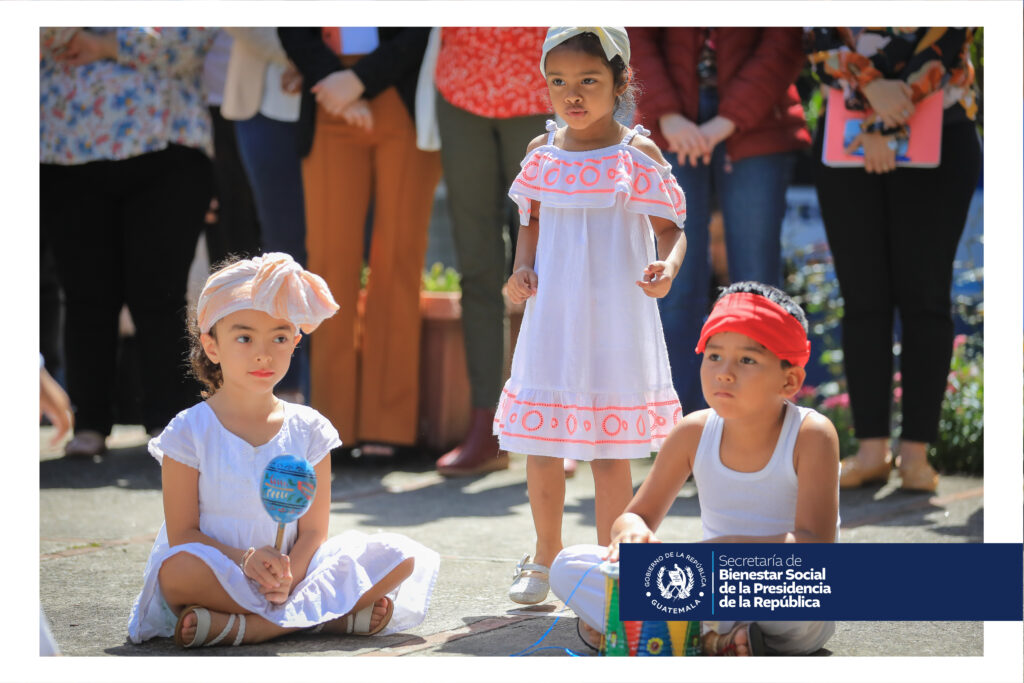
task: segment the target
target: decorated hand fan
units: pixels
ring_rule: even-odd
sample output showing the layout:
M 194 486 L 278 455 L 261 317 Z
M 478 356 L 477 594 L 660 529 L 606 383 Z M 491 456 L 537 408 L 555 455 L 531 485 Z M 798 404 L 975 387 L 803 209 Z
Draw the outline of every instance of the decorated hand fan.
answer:
M 281 455 L 272 459 L 265 468 L 261 486 L 261 498 L 265 509 L 272 519 L 278 523 L 278 530 L 275 546 L 280 552 L 285 524 L 295 521 L 307 511 L 314 497 L 316 489 L 316 476 L 312 467 L 307 461 L 291 455 Z

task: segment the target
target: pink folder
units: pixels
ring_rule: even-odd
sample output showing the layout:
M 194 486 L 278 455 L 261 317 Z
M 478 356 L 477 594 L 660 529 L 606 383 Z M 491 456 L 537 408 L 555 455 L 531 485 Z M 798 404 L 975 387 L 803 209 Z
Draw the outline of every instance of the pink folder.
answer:
M 918 102 L 912 116 L 908 119 L 909 138 L 898 142 L 896 166 L 917 167 L 934 167 L 939 166 L 941 155 L 942 119 L 942 105 L 943 93 L 939 90 Z M 832 167 L 852 167 L 863 166 L 863 156 L 859 149 L 853 154 L 845 154 L 845 148 L 859 132 L 861 122 L 865 116 L 864 111 L 851 111 L 846 108 L 842 91 L 834 88 L 829 90 L 822 155 L 823 164 Z

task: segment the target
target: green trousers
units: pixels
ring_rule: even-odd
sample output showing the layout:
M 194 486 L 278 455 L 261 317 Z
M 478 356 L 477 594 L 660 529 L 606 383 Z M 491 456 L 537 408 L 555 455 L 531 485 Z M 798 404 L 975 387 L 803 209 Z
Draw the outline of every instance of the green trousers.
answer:
M 509 220 L 515 213 L 507 193 L 518 172 L 528 144 L 536 136 L 544 133 L 546 114 L 501 119 L 482 117 L 453 106 L 438 94 L 437 113 L 442 144 L 441 156 L 458 266 L 461 276 L 463 321 L 472 407 L 477 408 L 494 408 L 502 386 L 504 350 L 509 340 L 501 291 L 509 271 L 510 243 L 517 236 L 518 221 Z

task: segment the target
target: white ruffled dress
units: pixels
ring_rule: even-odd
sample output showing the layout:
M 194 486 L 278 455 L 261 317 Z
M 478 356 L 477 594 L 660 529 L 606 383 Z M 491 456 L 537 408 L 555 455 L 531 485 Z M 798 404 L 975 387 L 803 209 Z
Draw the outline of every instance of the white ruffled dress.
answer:
M 672 425 L 681 418 L 681 407 L 673 383 L 656 299 L 646 296 L 636 282 L 642 279 L 644 268 L 657 259 L 655 240 L 648 214 L 665 218 L 683 228 L 686 201 L 668 165 L 660 165 L 630 143 L 634 135 L 649 133 L 638 124 L 618 145 L 589 151 L 565 151 L 553 145 L 555 123 L 548 121 L 548 142 L 532 151 L 521 163 L 522 169 L 508 193 L 518 206 L 522 225 L 528 225 L 532 200 L 541 202 L 539 234 L 534 269 L 538 276 L 538 292 L 528 300 L 512 363 L 511 375 L 500 396 L 493 427 L 503 450 L 579 460 L 641 458 L 659 449 Z
M 313 556 L 306 575 L 283 605 L 271 605 L 259 592 L 257 583 L 247 578 L 236 563 L 214 547 L 196 542 L 169 547 L 165 524 L 161 527 L 144 572 L 142 589 L 133 606 L 129 623 L 129 639 L 136 644 L 150 638 L 172 636 L 176 619 L 163 598 L 157 577 L 162 561 L 179 552 L 190 552 L 208 565 L 229 595 L 244 609 L 284 627 L 309 627 L 348 614 L 359 597 L 407 558 L 415 557 L 414 573 L 391 596 L 395 604 L 392 620 L 382 633 L 388 634 L 414 627 L 423 621 L 437 576 L 440 555 L 417 542 L 397 533 L 366 534 L 353 529 L 328 539 Z M 204 401 L 178 414 L 160 434 L 149 442 L 149 451 L 160 463 L 165 456 L 199 470 L 200 531 L 221 542 L 237 548 L 260 547 L 274 544 L 278 527 L 263 508 L 259 492 L 264 468 L 271 459 L 284 453 L 304 458 L 313 466 L 342 442 L 330 422 L 310 407 L 285 402 L 284 423 L 275 438 L 256 448 L 223 427 L 212 410 Z M 286 524 L 282 548 L 286 553 L 296 541 L 298 522 Z M 329 495 L 330 482 L 318 482 L 317 495 Z

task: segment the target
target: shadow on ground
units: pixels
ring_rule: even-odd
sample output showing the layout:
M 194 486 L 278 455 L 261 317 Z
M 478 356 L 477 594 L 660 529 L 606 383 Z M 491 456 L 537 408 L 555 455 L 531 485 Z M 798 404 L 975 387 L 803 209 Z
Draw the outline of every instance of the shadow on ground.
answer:
M 144 446 L 110 449 L 106 454 L 89 457 L 65 457 L 40 461 L 40 489 L 60 488 L 69 489 L 98 488 L 109 486 L 140 490 L 161 490 L 161 470 L 160 466 Z

